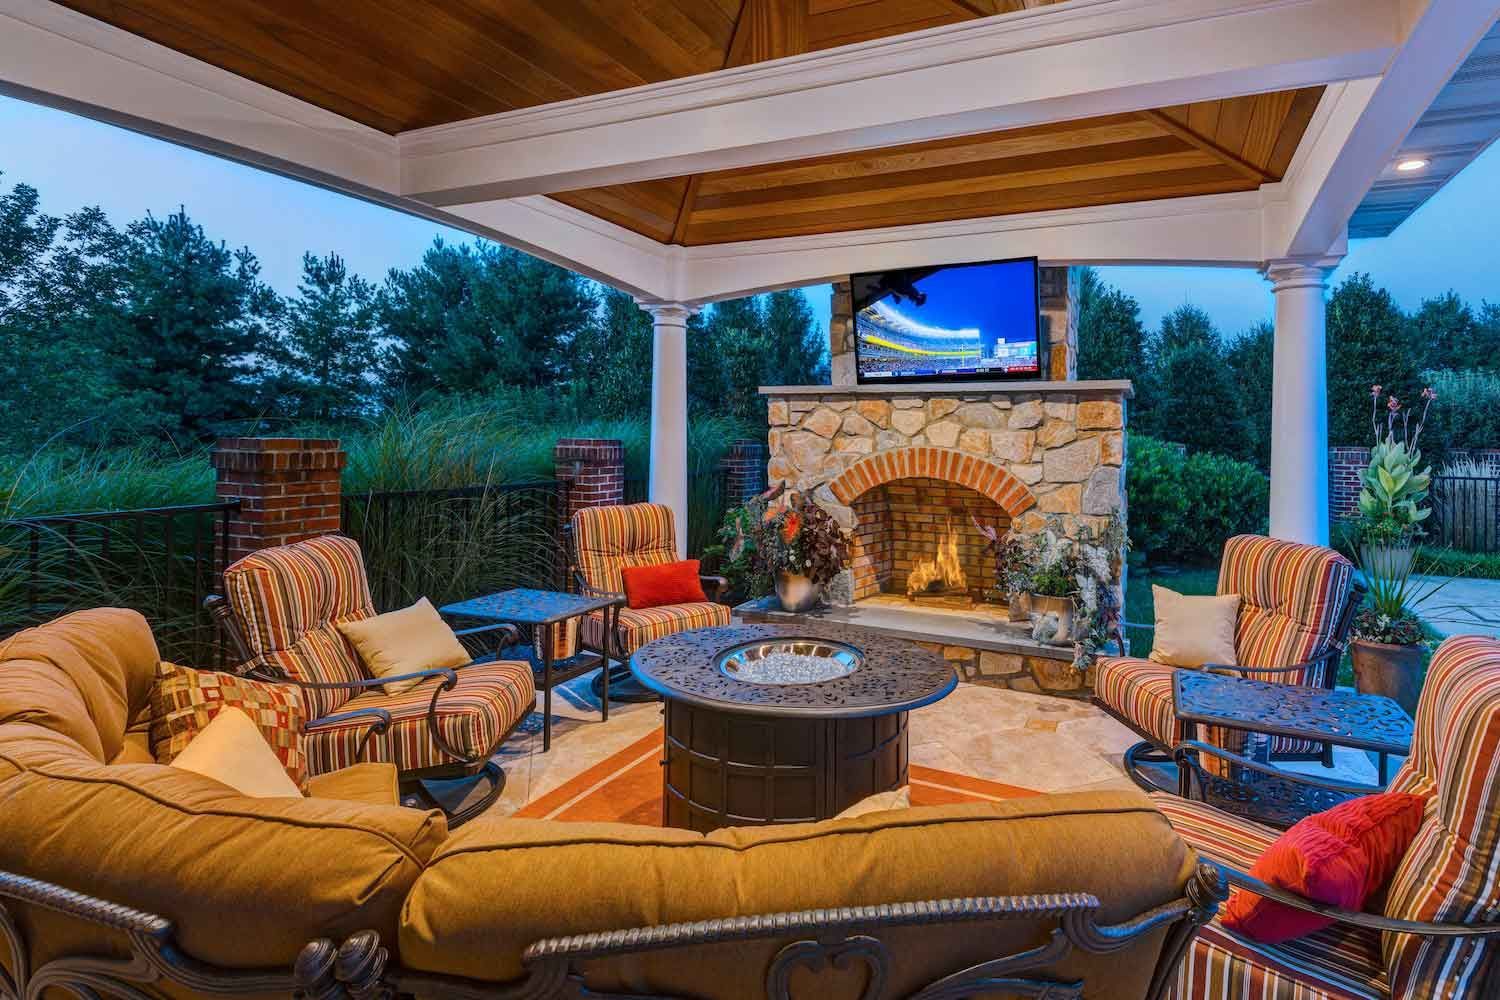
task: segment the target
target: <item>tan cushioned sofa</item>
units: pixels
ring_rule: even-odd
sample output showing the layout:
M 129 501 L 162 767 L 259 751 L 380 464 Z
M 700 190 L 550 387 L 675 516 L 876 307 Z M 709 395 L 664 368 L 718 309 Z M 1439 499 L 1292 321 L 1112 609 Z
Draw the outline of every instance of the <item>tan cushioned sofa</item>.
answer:
M 1123 1000 L 1151 995 L 1196 927 L 1216 906 L 1216 880 L 1195 869 L 1195 858 L 1144 796 L 1131 792 L 1042 797 L 994 804 L 923 808 L 805 826 L 725 830 L 709 835 L 642 827 L 481 818 L 450 835 L 440 814 L 398 807 L 390 765 L 364 765 L 316 778 L 306 799 L 249 799 L 210 779 L 153 763 L 141 738 L 158 654 L 145 621 L 133 612 L 108 609 L 74 614 L 0 643 L 0 963 L 13 978 L 77 983 L 77 956 L 138 957 L 140 964 L 107 973 L 161 995 L 281 995 L 300 989 L 341 997 L 378 984 L 425 996 L 484 991 L 528 977 L 535 996 L 550 996 L 578 974 L 594 989 L 709 997 L 774 996 L 778 982 L 805 997 L 818 960 L 842 957 L 811 990 L 820 998 L 858 997 L 872 969 L 885 980 L 879 996 L 905 996 L 940 977 L 1049 944 L 1057 951 L 993 966 L 978 974 L 1088 983 L 1088 996 Z M 7 938 L 26 956 L 26 969 L 15 968 Z M 646 927 L 645 934 L 595 935 Z

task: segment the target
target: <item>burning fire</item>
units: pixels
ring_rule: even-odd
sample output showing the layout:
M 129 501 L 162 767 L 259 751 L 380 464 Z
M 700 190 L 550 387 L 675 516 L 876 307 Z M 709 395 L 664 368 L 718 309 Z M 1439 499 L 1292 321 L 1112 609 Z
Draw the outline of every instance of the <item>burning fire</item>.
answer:
M 906 590 L 908 597 L 936 590 L 962 590 L 967 588 L 967 580 L 960 563 L 958 551 L 958 536 L 952 527 L 950 518 L 945 517 L 945 532 L 938 545 L 934 558 L 919 561 L 908 576 Z

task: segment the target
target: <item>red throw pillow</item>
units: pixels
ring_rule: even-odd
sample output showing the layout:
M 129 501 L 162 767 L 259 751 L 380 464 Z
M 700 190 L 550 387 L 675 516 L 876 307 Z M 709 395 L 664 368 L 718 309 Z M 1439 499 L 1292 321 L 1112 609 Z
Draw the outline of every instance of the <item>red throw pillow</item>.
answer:
M 1425 798 L 1407 793 L 1382 793 L 1354 799 L 1299 821 L 1266 849 L 1250 870 L 1251 876 L 1271 886 L 1286 889 L 1307 899 L 1357 911 L 1390 880 L 1421 825 Z M 1275 943 L 1300 937 L 1331 925 L 1334 920 L 1292 908 L 1238 888 L 1228 901 L 1220 918 L 1223 926 L 1258 942 Z
M 707 597 L 701 585 L 698 560 L 686 560 L 672 563 L 625 568 L 621 571 L 628 608 L 643 609 L 661 606 L 706 601 Z

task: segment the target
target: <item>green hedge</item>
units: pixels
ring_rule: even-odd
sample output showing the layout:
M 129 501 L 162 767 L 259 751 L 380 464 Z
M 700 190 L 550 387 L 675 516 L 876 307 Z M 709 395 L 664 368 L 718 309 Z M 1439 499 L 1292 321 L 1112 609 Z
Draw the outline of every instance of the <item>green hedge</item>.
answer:
M 1137 434 L 1129 436 L 1127 470 L 1128 520 L 1132 550 L 1151 563 L 1217 564 L 1226 538 L 1239 533 L 1264 533 L 1267 529 L 1269 486 L 1267 477 L 1251 464 L 1212 453 L 1200 452 L 1188 455 L 1182 447 Z

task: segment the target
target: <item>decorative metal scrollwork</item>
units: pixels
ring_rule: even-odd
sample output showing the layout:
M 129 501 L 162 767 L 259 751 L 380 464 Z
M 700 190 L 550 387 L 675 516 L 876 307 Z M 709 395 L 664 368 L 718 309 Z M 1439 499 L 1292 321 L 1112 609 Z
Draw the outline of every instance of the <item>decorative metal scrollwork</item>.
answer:
M 849 970 L 857 961 L 867 969 L 865 985 L 859 1000 L 876 1000 L 883 995 L 890 968 L 890 956 L 884 944 L 877 939 L 866 935 L 854 935 L 838 941 L 818 940 L 802 940 L 785 945 L 772 960 L 766 979 L 767 1000 L 791 1000 L 790 977 L 798 967 L 804 967 L 816 974 L 829 966 L 839 970 Z

